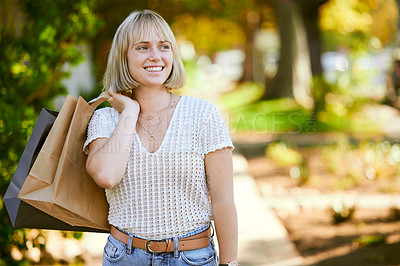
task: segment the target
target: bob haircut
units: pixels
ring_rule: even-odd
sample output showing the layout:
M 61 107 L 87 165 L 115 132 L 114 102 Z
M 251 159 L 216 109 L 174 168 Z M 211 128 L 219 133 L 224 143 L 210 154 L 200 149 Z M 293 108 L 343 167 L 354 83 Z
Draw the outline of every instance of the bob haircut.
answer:
M 186 78 L 185 70 L 181 59 L 179 55 L 177 44 L 173 32 L 167 23 L 160 15 L 153 11 L 149 10 L 134 11 L 126 18 L 118 28 L 114 36 L 108 59 L 106 70 L 103 79 L 103 87 L 106 92 L 112 87 L 118 92 L 122 92 L 132 90 L 140 85 L 130 74 L 128 67 L 127 55 L 128 51 L 135 43 L 142 41 L 154 31 L 164 41 L 170 42 L 173 55 L 172 71 L 164 84 L 168 90 L 178 89 L 184 86 Z

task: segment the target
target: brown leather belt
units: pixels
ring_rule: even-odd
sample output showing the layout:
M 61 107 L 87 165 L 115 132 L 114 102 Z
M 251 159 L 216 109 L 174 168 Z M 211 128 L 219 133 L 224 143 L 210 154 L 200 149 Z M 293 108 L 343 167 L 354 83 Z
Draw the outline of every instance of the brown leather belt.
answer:
M 133 237 L 132 245 L 134 248 L 138 248 L 143 249 L 151 253 L 168 253 L 174 251 L 174 243 L 173 239 L 159 240 L 155 240 L 149 239 L 149 240 Z M 198 234 L 188 237 L 179 239 L 178 244 L 178 250 L 181 251 L 192 250 L 202 248 L 209 246 L 209 239 L 211 236 L 211 228 L 208 228 L 207 230 Z M 111 226 L 111 235 L 117 239 L 125 244 L 128 244 L 129 235 L 122 232 L 113 226 Z

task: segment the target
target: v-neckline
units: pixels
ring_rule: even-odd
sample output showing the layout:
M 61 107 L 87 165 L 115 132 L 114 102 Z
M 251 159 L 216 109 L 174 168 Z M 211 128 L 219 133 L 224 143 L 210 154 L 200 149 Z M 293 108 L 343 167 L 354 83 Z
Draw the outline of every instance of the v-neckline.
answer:
M 179 100 L 173 112 L 172 117 L 170 121 L 166 131 L 163 139 L 159 147 L 153 152 L 148 151 L 143 145 L 141 140 L 137 132 L 135 130 L 135 136 L 138 142 L 140 149 L 142 149 L 146 154 L 153 155 L 157 154 L 162 148 L 163 147 L 166 140 L 170 134 L 169 133 L 171 126 L 175 119 L 176 114 L 181 103 L 184 97 L 185 96 L 180 96 Z

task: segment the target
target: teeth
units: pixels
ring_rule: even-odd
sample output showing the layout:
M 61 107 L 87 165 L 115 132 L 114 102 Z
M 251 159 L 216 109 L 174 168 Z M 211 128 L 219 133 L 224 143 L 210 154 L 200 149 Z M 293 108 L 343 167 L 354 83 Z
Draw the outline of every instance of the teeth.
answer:
M 151 72 L 157 72 L 162 71 L 163 67 L 145 67 L 145 70 Z

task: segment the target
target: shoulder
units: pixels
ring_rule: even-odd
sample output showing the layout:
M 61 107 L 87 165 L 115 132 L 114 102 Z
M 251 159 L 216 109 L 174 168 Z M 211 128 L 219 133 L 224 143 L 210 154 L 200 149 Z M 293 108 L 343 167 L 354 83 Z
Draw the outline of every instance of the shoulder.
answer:
M 118 111 L 111 107 L 106 107 L 95 110 L 95 111 L 90 121 L 103 123 L 106 122 L 110 122 L 117 123 L 119 120 L 120 115 Z
M 111 118 L 118 118 L 119 116 L 119 115 L 118 111 L 111 107 L 106 107 L 102 108 L 95 110 L 94 115 L 104 118 L 108 117 Z
M 206 100 L 197 98 L 190 96 L 185 96 L 180 100 L 183 100 L 184 112 L 186 118 L 190 118 L 194 124 L 197 124 L 198 130 L 204 130 L 210 126 L 210 121 L 215 121 L 211 124 L 216 123 L 214 122 L 223 120 L 221 114 L 216 105 Z
M 182 96 L 183 104 L 187 107 L 191 109 L 195 112 L 203 112 L 203 114 L 207 112 L 209 112 L 216 108 L 216 106 L 212 103 L 206 100 L 197 98 L 190 96 Z

